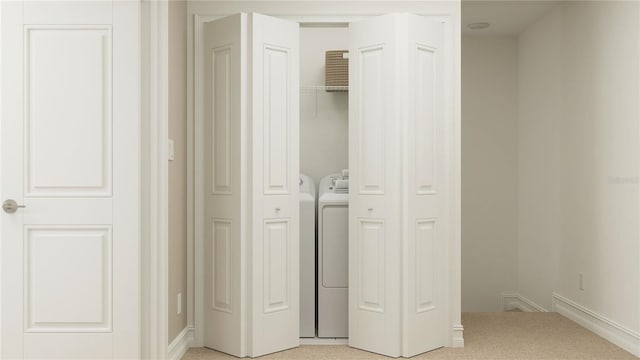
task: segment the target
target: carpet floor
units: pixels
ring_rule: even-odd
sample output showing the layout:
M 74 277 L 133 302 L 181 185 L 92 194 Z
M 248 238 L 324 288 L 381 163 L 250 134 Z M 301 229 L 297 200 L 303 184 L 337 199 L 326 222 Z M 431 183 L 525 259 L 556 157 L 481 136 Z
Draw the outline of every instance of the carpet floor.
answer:
M 468 359 L 487 360 L 541 360 L 545 359 L 566 360 L 603 360 L 634 359 L 638 358 L 571 321 L 556 313 L 538 313 L 505 312 L 501 313 L 464 313 L 462 317 L 464 329 L 465 348 L 443 348 L 419 355 L 413 358 L 426 360 L 447 359 L 464 360 Z M 344 346 L 330 345 L 308 345 L 260 357 L 260 359 L 279 360 L 291 359 L 314 360 L 348 360 L 371 359 L 390 359 L 386 357 Z M 205 348 L 191 348 L 182 360 L 220 360 L 235 359 L 235 357 Z

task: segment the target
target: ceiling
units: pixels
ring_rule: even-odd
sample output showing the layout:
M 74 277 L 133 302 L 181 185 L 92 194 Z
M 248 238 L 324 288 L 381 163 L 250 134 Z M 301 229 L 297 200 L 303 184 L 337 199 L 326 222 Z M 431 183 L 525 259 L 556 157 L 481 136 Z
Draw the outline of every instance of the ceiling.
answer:
M 462 0 L 462 33 L 466 35 L 500 36 L 517 35 L 530 25 L 534 23 L 548 13 L 553 7 L 557 5 L 560 1 L 493 1 L 471 0 Z M 469 23 L 485 22 L 490 23 L 490 27 L 482 30 L 472 30 L 467 27 Z

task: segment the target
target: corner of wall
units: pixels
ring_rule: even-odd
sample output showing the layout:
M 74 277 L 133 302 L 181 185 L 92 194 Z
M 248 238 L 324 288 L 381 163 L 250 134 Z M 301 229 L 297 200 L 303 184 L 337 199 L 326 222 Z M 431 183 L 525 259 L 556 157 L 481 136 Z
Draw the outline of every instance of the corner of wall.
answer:
M 186 37 L 187 28 L 187 1 L 168 1 L 168 8 L 168 90 L 168 137 L 174 140 L 175 157 L 173 161 L 169 161 L 168 168 L 169 189 L 168 193 L 169 203 L 168 213 L 169 245 L 168 258 L 169 270 L 168 293 L 168 341 L 179 335 L 181 330 L 188 324 L 187 313 L 187 304 L 191 297 L 188 293 L 190 287 L 188 283 L 187 244 L 187 144 L 187 80 L 187 55 Z M 178 294 L 181 294 L 181 304 L 178 304 Z M 179 307 L 181 311 L 175 311 Z
M 547 312 L 549 311 L 545 308 L 526 298 L 518 293 L 502 293 L 502 311 L 506 312 L 509 311 L 518 310 L 524 312 Z
M 169 345 L 168 350 L 168 360 L 180 360 L 186 353 L 195 341 L 194 331 L 194 327 L 185 327 L 176 337 Z

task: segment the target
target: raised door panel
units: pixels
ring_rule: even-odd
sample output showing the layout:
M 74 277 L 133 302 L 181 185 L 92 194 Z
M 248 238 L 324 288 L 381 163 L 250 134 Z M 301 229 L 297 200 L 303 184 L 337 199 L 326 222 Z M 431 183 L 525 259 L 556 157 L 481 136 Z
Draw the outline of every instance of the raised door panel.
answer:
M 436 124 L 438 111 L 437 92 L 437 85 L 436 49 L 432 47 L 418 44 L 412 50 L 413 54 L 409 55 L 415 57 L 416 71 L 415 79 L 416 83 L 416 98 L 415 129 L 414 133 L 415 141 L 415 192 L 420 195 L 436 193 L 436 160 L 437 156 L 436 137 Z
M 384 45 L 376 45 L 359 49 L 359 89 L 361 97 L 358 102 L 360 109 L 360 121 L 359 125 L 360 139 L 360 148 L 358 154 L 359 181 L 358 190 L 363 194 L 384 194 L 385 166 L 385 121 L 387 121 L 385 114 L 384 81 Z
M 111 81 L 111 26 L 27 26 L 25 30 L 25 145 L 26 152 L 25 181 L 26 196 L 84 197 L 111 196 L 112 155 L 111 148 L 112 118 Z
M 419 313 L 433 310 L 436 306 L 436 284 L 438 273 L 438 263 L 436 241 L 437 237 L 436 232 L 435 220 L 431 219 L 423 219 L 416 222 L 415 236 L 416 242 L 415 260 L 416 268 L 416 281 L 415 285 L 416 293 L 416 312 Z
M 291 119 L 289 106 L 291 89 L 289 76 L 290 62 L 289 49 L 281 47 L 266 45 L 263 50 L 263 91 L 264 101 L 263 116 L 264 126 L 263 130 L 264 138 L 264 194 L 287 194 L 290 190 L 291 159 L 290 148 L 290 123 Z
M 359 307 L 361 310 L 384 313 L 385 283 L 385 263 L 384 259 L 385 241 L 385 234 L 384 221 L 380 220 L 366 220 L 362 219 L 359 221 L 358 242 L 358 268 L 359 280 L 357 286 L 359 290 Z
M 264 299 L 264 314 L 287 310 L 290 304 L 290 287 L 291 283 L 290 262 L 290 245 L 291 239 L 289 225 L 289 220 L 266 220 L 264 226 L 264 259 L 263 278 L 265 294 Z
M 113 304 L 112 297 L 112 243 L 110 227 L 69 226 L 27 226 L 25 230 L 25 253 L 24 257 L 25 295 L 24 317 L 25 321 L 25 332 L 36 333 L 73 332 L 77 333 L 92 332 L 110 332 L 112 328 L 111 313 Z
M 212 253 L 210 259 L 212 260 L 211 265 L 213 284 L 211 288 L 213 292 L 211 296 L 212 301 L 211 308 L 214 310 L 232 313 L 232 299 L 233 279 L 232 275 L 233 263 L 232 252 L 233 254 L 232 241 L 232 221 L 224 219 L 213 219 L 212 224 L 213 243 L 211 246 Z
M 211 54 L 211 72 L 212 76 L 211 81 L 212 87 L 211 102 L 212 108 L 211 113 L 213 114 L 212 121 L 213 121 L 211 138 L 212 140 L 212 154 L 211 158 L 213 162 L 211 166 L 213 184 L 212 185 L 212 194 L 232 194 L 232 173 L 231 164 L 232 154 L 230 126 L 231 119 L 234 118 L 232 112 L 237 110 L 233 108 L 233 95 L 231 81 L 234 80 L 231 71 L 232 51 L 231 46 L 223 46 L 223 47 L 212 49 Z

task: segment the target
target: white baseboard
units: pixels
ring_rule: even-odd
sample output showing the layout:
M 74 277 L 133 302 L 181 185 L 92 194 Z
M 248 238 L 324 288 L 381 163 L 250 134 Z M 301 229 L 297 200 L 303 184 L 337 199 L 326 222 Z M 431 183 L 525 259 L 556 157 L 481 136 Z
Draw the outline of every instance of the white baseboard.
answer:
M 348 338 L 300 338 L 300 345 L 348 345 Z
M 451 347 L 456 348 L 460 348 L 464 347 L 464 339 L 463 335 L 464 329 L 463 325 L 454 325 L 453 330 L 452 336 Z
M 502 311 L 508 311 L 517 309 L 523 312 L 548 312 L 548 310 L 541 306 L 517 293 L 502 293 Z
M 552 295 L 553 312 L 554 311 L 575 322 L 636 356 L 640 356 L 640 333 L 627 328 L 575 302 L 558 294 L 554 293 Z
M 168 360 L 180 360 L 184 356 L 191 346 L 195 339 L 194 336 L 194 327 L 186 327 L 182 332 L 177 335 L 175 339 L 171 342 L 168 348 Z

